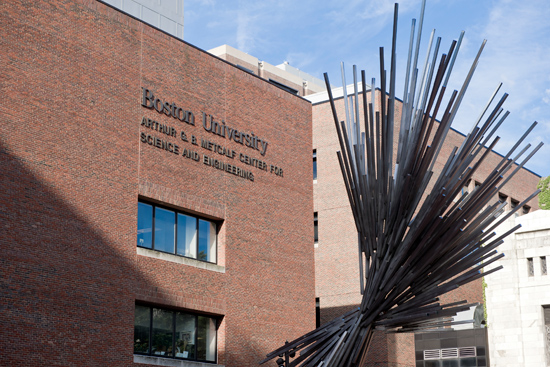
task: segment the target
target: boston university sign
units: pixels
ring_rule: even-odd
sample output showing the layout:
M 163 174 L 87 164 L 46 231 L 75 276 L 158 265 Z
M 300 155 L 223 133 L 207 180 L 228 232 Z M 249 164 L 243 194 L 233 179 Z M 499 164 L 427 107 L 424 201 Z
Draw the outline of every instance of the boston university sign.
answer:
M 270 173 L 280 177 L 284 177 L 282 168 L 253 157 L 242 152 L 238 152 L 230 146 L 236 143 L 259 153 L 262 157 L 266 155 L 269 143 L 252 132 L 239 130 L 227 125 L 224 120 L 218 121 L 210 114 L 202 112 L 202 128 L 206 132 L 228 140 L 228 146 L 211 141 L 205 138 L 199 138 L 185 129 L 177 129 L 169 124 L 155 121 L 149 118 L 143 117 L 141 123 L 144 128 L 150 129 L 152 133 L 140 132 L 140 138 L 141 142 L 180 156 L 193 160 L 248 180 L 253 182 L 255 177 L 253 172 L 226 161 L 222 161 L 218 158 L 230 159 L 252 168 Z M 160 114 L 183 122 L 191 127 L 195 127 L 195 114 L 191 111 L 179 106 L 174 102 L 170 102 L 157 97 L 150 89 L 142 87 L 142 100 L 141 104 L 144 108 L 155 110 Z M 199 154 L 199 149 L 208 150 L 208 153 Z

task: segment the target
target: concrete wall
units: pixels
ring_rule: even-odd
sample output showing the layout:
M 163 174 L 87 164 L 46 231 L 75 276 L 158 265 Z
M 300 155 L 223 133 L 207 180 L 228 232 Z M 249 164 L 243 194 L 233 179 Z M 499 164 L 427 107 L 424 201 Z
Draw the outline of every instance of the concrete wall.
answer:
M 485 278 L 487 284 L 486 293 L 491 363 L 492 367 L 543 366 L 550 365 L 545 355 L 547 351 L 543 305 L 550 305 L 550 275 L 542 273 L 541 260 L 542 256 L 550 261 L 550 211 L 540 210 L 523 216 L 511 218 L 498 228 L 498 234 L 503 233 L 518 224 L 523 226 L 506 239 L 499 249 L 506 256 L 493 266 L 504 265 L 503 269 Z M 531 274 L 528 267 L 529 259 L 533 259 L 533 273 Z
M 117 8 L 125 12 L 178 38 L 183 39 L 184 33 L 184 0 L 103 0 L 104 2 Z

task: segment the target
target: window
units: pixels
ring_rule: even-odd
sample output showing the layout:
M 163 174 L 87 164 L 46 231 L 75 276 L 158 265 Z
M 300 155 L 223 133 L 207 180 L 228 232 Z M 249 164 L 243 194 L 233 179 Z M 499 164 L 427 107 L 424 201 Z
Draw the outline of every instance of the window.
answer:
M 268 78 L 269 82 L 282 89 L 288 92 L 293 94 L 298 95 L 298 90 L 297 90 L 286 85 L 276 81 L 274 79 Z
M 546 256 L 542 256 L 541 258 L 540 256 L 541 270 L 541 274 L 543 275 L 547 275 L 547 267 Z
M 318 297 L 315 298 L 316 314 L 316 328 L 320 327 L 321 323 L 320 318 L 320 298 Z
M 527 214 L 529 213 L 531 208 L 529 207 L 531 206 L 525 205 L 524 205 L 522 209 L 523 210 L 523 214 Z
M 534 267 L 533 258 L 527 258 L 528 270 L 528 276 L 530 277 L 534 276 Z
M 313 153 L 313 180 L 317 180 L 317 160 L 316 151 L 314 148 Z
M 141 354 L 199 361 L 216 362 L 216 356 L 217 324 L 216 319 L 210 317 L 136 304 L 135 309 L 134 336 L 134 354 Z
M 314 243 L 318 243 L 318 213 L 316 212 L 314 212 Z
M 193 258 L 202 261 L 216 263 L 217 243 L 217 226 L 213 222 L 190 215 L 165 208 L 156 205 L 143 202 L 138 202 L 138 219 L 137 246 L 178 255 Z
M 499 200 L 502 204 L 503 203 L 507 201 L 507 196 L 501 193 L 498 194 Z
M 511 199 L 511 208 L 513 209 L 517 207 L 519 205 L 519 201 L 514 199 Z

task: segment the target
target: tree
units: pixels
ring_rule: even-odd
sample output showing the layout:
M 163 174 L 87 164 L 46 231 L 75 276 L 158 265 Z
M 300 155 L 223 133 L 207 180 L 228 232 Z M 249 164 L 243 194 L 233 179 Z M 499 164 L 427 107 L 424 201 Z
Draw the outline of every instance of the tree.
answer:
M 541 179 L 536 187 L 541 190 L 541 191 L 538 196 L 539 200 L 539 208 L 545 210 L 550 210 L 550 176 Z

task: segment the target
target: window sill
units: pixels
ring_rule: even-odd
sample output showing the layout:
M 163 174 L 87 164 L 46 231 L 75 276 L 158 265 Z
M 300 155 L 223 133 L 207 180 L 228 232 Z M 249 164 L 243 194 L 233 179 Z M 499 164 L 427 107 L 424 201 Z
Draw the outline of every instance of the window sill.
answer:
M 225 273 L 225 267 L 211 263 L 201 261 L 171 254 L 162 252 L 139 247 L 135 247 L 137 248 L 137 254 L 143 256 L 171 262 L 194 267 L 208 270 L 221 273 Z
M 221 365 L 210 363 L 187 361 L 172 359 L 152 356 L 134 355 L 134 363 L 146 364 L 159 366 L 180 367 L 225 367 Z

